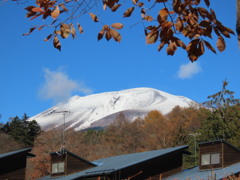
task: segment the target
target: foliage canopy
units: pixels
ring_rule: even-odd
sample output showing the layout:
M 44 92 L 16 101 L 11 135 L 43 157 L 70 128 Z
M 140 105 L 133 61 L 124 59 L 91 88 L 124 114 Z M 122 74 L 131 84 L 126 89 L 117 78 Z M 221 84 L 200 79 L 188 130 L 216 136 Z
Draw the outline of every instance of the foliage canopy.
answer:
M 78 29 L 79 33 L 83 34 L 83 28 L 79 22 L 84 20 L 89 17 L 92 21 L 101 25 L 97 38 L 99 41 L 105 37 L 107 41 L 112 39 L 120 43 L 122 37 L 119 31 L 125 27 L 123 21 L 133 16 L 138 18 L 137 22 L 143 24 L 144 31 L 146 40 L 146 44 L 158 44 L 158 51 L 161 51 L 165 46 L 167 54 L 173 56 L 178 48 L 181 48 L 187 52 L 188 57 L 192 62 L 196 60 L 205 53 L 206 48 L 215 53 L 217 52 L 208 40 L 217 37 L 216 46 L 220 52 L 224 51 L 226 47 L 225 38 L 230 38 L 230 34 L 235 34 L 233 30 L 223 25 L 218 19 L 213 9 L 210 8 L 210 0 L 147 0 L 149 1 L 135 0 L 128 1 L 120 0 L 103 0 L 99 1 L 87 0 L 36 0 L 35 4 L 30 5 L 25 8 L 27 12 L 26 17 L 31 20 L 40 22 L 40 24 L 30 28 L 29 32 L 23 35 L 30 35 L 35 29 L 41 30 L 48 27 L 52 29 L 50 34 L 44 40 L 53 42 L 53 46 L 61 51 L 61 39 L 65 39 L 72 35 L 73 39 L 77 37 L 77 33 L 76 29 Z M 104 18 L 110 18 L 114 21 L 111 25 L 106 24 Z M 107 13 L 108 17 L 101 16 L 102 11 Z M 111 16 L 111 12 L 117 14 L 117 18 Z M 38 21 L 39 18 L 44 19 L 44 25 L 42 21 Z M 135 18 L 132 22 L 136 20 Z
M 17 116 L 13 118 L 9 119 L 11 120 L 5 124 L 0 128 L 0 132 L 7 134 L 21 144 L 22 144 L 27 147 L 29 147 L 33 146 L 34 141 L 36 137 L 40 134 L 41 130 L 40 126 L 38 124 L 35 120 L 29 121 L 28 122 L 28 117 L 25 113 L 21 119 Z

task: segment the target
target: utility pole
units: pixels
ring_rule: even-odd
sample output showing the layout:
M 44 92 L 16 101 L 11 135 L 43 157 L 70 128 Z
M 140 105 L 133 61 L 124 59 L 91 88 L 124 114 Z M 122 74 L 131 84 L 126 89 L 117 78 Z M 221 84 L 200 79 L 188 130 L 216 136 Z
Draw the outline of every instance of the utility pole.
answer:
M 198 136 L 202 134 L 200 133 L 193 133 L 188 135 L 193 136 L 194 140 L 194 154 L 195 166 L 197 166 L 197 149 L 196 136 Z
M 65 122 L 66 114 L 70 113 L 70 111 L 55 111 L 52 113 L 59 113 L 63 115 L 63 126 L 62 139 L 62 143 L 61 152 L 64 153 L 65 151 L 66 146 L 65 145 Z

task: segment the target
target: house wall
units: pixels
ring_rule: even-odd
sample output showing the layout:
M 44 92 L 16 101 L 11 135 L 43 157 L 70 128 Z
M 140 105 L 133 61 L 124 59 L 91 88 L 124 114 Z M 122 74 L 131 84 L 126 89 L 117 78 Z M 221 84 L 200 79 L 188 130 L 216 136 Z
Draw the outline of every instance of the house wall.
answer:
M 53 177 L 67 175 L 77 172 L 79 172 L 86 169 L 93 167 L 93 165 L 92 165 L 86 161 L 68 152 L 64 153 L 66 154 L 59 154 L 55 153 L 51 154 L 51 164 L 54 163 L 64 162 L 65 166 L 65 172 L 61 173 L 54 173 L 50 175 Z
M 51 162 L 54 163 L 61 162 L 65 161 L 66 155 L 67 154 L 51 154 Z
M 77 172 L 93 167 L 93 166 L 83 160 L 80 159 L 71 154 L 67 154 L 67 175 L 70 174 Z
M 200 145 L 199 150 L 199 169 L 202 170 L 218 168 L 222 168 L 223 166 L 223 143 L 219 142 L 218 143 L 206 144 Z M 220 163 L 218 164 L 202 165 L 201 158 L 203 154 L 212 154 L 214 153 L 220 153 Z
M 239 163 L 240 161 L 240 151 L 231 146 L 227 144 L 224 144 L 224 156 L 223 154 L 224 158 L 224 167 L 226 167 L 236 163 Z
M 15 155 L 8 157 L 0 159 L 0 179 L 3 180 L 7 179 L 12 180 L 23 180 L 25 179 L 26 161 L 26 157 L 25 153 L 24 155 L 19 154 L 21 155 Z
M 66 170 L 66 160 L 65 162 L 66 158 L 66 154 L 61 154 L 53 153 L 55 154 L 51 154 L 51 173 L 52 171 L 52 164 L 55 163 L 64 162 L 65 166 L 64 170 L 65 168 Z M 53 177 L 66 175 L 66 171 L 62 173 L 56 173 L 50 175 Z

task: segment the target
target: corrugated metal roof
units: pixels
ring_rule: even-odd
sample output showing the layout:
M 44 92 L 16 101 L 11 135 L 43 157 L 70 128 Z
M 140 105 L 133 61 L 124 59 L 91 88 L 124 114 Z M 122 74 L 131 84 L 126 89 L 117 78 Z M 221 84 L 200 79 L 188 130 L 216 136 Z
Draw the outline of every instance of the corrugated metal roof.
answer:
M 20 153 L 27 152 L 31 151 L 31 148 L 27 148 L 19 150 L 6 153 L 2 154 L 0 154 L 0 159 L 3 158 L 14 155 Z
M 172 176 L 163 179 L 166 180 L 199 180 L 201 179 L 206 180 L 210 177 L 216 176 L 216 180 L 219 180 L 224 178 L 230 175 L 237 174 L 240 172 L 240 163 L 239 163 L 232 165 L 225 168 L 220 169 L 206 170 L 199 170 L 199 167 L 191 168 L 193 169 L 186 170 L 180 173 L 178 173 Z
M 181 147 L 176 147 L 158 150 L 151 151 L 138 153 L 134 153 L 130 154 L 117 156 L 100 159 L 92 162 L 93 163 L 97 165 L 96 167 L 85 170 L 78 173 L 72 174 L 64 177 L 54 178 L 52 179 L 64 180 L 75 179 L 75 178 L 99 175 L 103 174 L 107 174 L 126 168 L 145 161 L 171 153 L 175 151 L 182 150 L 183 150 L 189 147 L 187 146 L 179 146 Z M 40 179 L 43 180 L 51 179 L 50 176 L 46 177 Z

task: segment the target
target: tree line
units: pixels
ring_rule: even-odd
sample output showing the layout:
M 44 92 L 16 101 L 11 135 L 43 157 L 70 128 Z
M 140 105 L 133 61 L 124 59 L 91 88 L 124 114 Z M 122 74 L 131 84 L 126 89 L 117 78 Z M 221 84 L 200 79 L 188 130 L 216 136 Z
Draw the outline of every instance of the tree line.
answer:
M 4 124 L 0 124 L 0 144 L 1 150 L 0 148 L 0 153 L 4 153 L 9 151 L 13 151 L 21 148 L 28 147 L 32 147 L 35 139 L 40 133 L 41 129 L 37 122 L 35 120 L 29 121 L 28 122 L 28 117 L 25 113 L 21 119 L 17 116 L 16 116 L 12 118 Z

